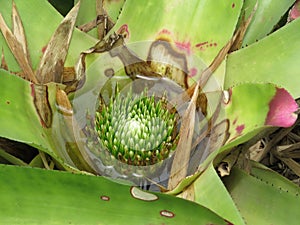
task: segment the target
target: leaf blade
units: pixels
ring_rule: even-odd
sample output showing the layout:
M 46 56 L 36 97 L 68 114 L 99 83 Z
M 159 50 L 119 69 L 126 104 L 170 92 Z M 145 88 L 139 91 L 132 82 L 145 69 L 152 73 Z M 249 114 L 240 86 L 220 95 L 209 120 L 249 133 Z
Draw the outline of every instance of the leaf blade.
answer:
M 0 193 L 1 205 L 1 221 L 7 224 L 41 223 L 46 224 L 61 224 L 67 221 L 73 224 L 119 224 L 125 221 L 130 221 L 131 224 L 160 224 L 164 223 L 171 224 L 228 224 L 225 220 L 203 207 L 194 203 L 178 198 L 159 193 L 153 193 L 138 191 L 137 188 L 115 183 L 103 177 L 74 174 L 58 171 L 50 171 L 38 169 L 0 165 L 1 176 L 0 185 L 3 191 Z M 148 202 L 145 196 L 153 197 Z M 147 219 L 145 219 L 145 214 L 147 214 Z M 51 188 L 48 187 L 51 182 Z M 58 205 L 60 210 L 57 210 Z

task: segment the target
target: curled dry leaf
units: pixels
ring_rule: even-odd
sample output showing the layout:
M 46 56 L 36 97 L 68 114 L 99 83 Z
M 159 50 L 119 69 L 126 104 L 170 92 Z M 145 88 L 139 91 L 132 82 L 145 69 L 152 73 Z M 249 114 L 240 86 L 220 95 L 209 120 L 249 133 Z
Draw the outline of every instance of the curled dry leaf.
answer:
M 219 165 L 217 169 L 221 177 L 223 177 L 229 175 L 232 167 L 235 165 L 238 159 L 240 152 L 238 148 L 233 151 L 227 156 L 225 157 Z

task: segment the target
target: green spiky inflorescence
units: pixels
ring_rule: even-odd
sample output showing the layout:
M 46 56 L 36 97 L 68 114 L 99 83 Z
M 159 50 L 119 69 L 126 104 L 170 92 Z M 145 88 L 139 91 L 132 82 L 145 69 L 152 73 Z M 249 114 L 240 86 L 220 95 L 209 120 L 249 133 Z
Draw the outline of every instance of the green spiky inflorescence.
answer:
M 147 90 L 135 97 L 130 90 L 126 95 L 122 95 L 118 92 L 108 105 L 101 105 L 101 112 L 96 112 L 95 125 L 95 129 L 98 135 L 98 139 L 104 148 L 109 151 L 112 157 L 130 165 L 140 166 L 153 165 L 169 157 L 170 153 L 176 148 L 177 141 L 176 114 L 167 108 L 166 98 L 164 97 L 157 101 L 154 96 L 147 96 Z

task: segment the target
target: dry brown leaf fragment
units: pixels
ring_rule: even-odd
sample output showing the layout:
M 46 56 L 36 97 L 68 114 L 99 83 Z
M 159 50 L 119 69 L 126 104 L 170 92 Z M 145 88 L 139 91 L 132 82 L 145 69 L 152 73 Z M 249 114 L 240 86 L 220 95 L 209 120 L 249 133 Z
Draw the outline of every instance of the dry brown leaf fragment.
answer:
M 180 197 L 187 200 L 194 201 L 195 201 L 195 189 L 194 184 L 192 184 L 186 188 L 178 195 L 176 196 L 179 197 Z
M 293 159 L 291 158 L 283 158 L 279 157 L 279 159 L 291 169 L 296 175 L 300 177 L 300 164 Z
M 23 72 L 25 79 L 26 79 L 34 83 L 37 83 L 37 80 L 31 67 L 25 52 L 22 45 L 14 35 L 8 27 L 4 20 L 1 13 L 0 15 L 0 29 L 9 47 L 17 61 L 20 67 Z
M 236 163 L 240 154 L 240 152 L 238 148 L 237 147 L 234 151 L 230 151 L 232 152 L 222 160 L 217 169 L 221 177 L 222 177 L 226 176 L 230 174 L 232 168 Z
M 32 93 L 35 107 L 39 116 L 41 120 L 41 124 L 45 127 L 50 128 L 52 123 L 52 112 L 49 101 L 48 96 L 48 87 L 45 85 L 35 84 L 31 84 Z
M 100 26 L 97 27 L 97 31 L 99 40 L 102 40 L 106 34 L 107 22 L 107 17 L 104 17 L 103 23 L 104 22 L 102 27 Z M 96 14 L 99 15 L 104 15 L 105 13 L 103 6 L 103 1 L 96 1 Z
M 251 21 L 252 21 L 254 15 L 257 10 L 258 5 L 258 1 L 257 1 L 249 17 L 245 20 L 244 16 L 243 14 L 242 22 L 239 28 L 237 33 L 237 37 L 232 46 L 229 52 L 232 52 L 241 48 L 244 37 L 249 26 Z
M 102 33 L 105 34 L 112 28 L 113 24 L 106 15 L 98 15 L 95 19 L 91 21 L 86 23 L 76 27 L 83 32 L 87 32 L 86 33 L 95 28 L 102 27 L 101 29 L 103 30 Z M 104 36 L 101 38 L 98 39 L 101 40 L 102 40 Z
M 186 177 L 189 163 L 190 155 L 192 148 L 192 141 L 194 130 L 195 123 L 196 103 L 198 97 L 199 91 L 199 87 L 197 83 L 193 96 L 190 103 L 186 111 L 183 116 L 182 120 L 182 124 L 179 133 L 179 141 L 177 146 L 172 164 L 168 186 L 168 190 L 172 190 L 178 185 L 180 181 Z
M 72 34 L 75 26 L 75 22 L 78 14 L 79 6 L 80 2 L 79 1 L 67 15 L 63 20 L 54 33 L 50 41 L 47 46 L 44 54 L 37 69 L 36 74 L 37 79 L 41 84 L 45 84 L 51 82 L 62 83 L 63 79 L 64 64 L 68 51 L 71 39 Z
M 19 14 L 16 7 L 15 3 L 13 1 L 12 14 L 12 23 L 13 27 L 12 30 L 14 35 L 18 41 L 21 45 L 24 53 L 30 66 L 31 66 L 31 62 L 27 44 L 26 37 L 23 25 Z

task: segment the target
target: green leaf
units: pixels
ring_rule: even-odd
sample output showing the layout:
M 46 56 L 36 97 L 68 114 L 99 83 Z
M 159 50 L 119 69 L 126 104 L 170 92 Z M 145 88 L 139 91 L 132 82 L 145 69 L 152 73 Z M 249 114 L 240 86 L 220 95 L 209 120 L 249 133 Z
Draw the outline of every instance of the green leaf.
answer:
M 296 0 L 284 0 L 286 1 L 278 0 L 272 0 L 268 1 L 262 0 L 245 0 L 243 6 L 242 11 L 245 11 L 245 19 L 250 14 L 256 3 L 258 4 L 257 10 L 252 21 L 249 26 L 243 40 L 243 46 L 249 45 L 263 38 L 269 34 L 275 27 L 282 17 L 288 10 L 295 1 Z
M 76 23 L 76 25 L 81 25 L 89 22 L 96 19 L 96 1 L 94 0 L 85 0 L 80 2 L 80 8 Z M 97 38 L 97 29 L 93 29 L 93 30 L 89 32 L 89 36 L 90 35 L 94 37 Z M 80 1 L 75 1 L 75 3 L 79 2 Z
M 201 205 L 202 205 L 213 211 L 224 218 L 229 221 L 233 224 L 237 224 L 241 225 L 245 223 L 241 215 L 235 205 L 230 195 L 227 191 L 223 183 L 216 172 L 212 164 L 210 165 L 193 184 L 195 193 L 195 197 L 194 201 Z
M 262 40 L 250 46 L 232 53 L 228 56 L 225 83 L 225 88 L 229 88 L 238 84 L 246 82 L 255 83 L 267 83 L 271 82 L 288 90 L 295 99 L 300 96 L 299 86 L 297 81 L 299 77 L 299 65 L 298 60 L 300 56 L 300 40 L 297 32 L 300 28 L 300 20 L 295 20 Z
M 213 1 L 208 0 L 174 1 L 151 1 L 145 2 L 139 1 L 127 0 L 124 5 L 122 11 L 116 24 L 112 30 L 118 33 L 122 33 L 126 35 L 126 44 L 144 41 L 149 43 L 145 43 L 143 48 L 135 53 L 141 58 L 146 60 L 151 43 L 158 39 L 170 42 L 175 51 L 184 54 L 187 60 L 187 67 L 187 71 L 192 78 L 197 80 L 203 67 L 200 62 L 206 66 L 210 64 L 224 45 L 228 42 L 234 33 L 242 5 L 242 0 L 236 0 L 232 2 L 219 0 Z M 220 85 L 223 85 L 224 73 L 223 64 L 215 74 L 218 78 Z M 168 56 L 171 58 L 175 56 Z
M 272 224 L 276 225 L 285 224 L 297 224 L 300 218 L 300 215 L 298 211 L 298 207 L 300 203 L 299 192 L 300 194 L 300 189 L 287 180 L 283 180 L 282 176 L 268 170 L 256 168 L 252 172 L 252 176 L 239 169 L 235 168 L 231 171 L 231 175 L 223 179 L 228 190 L 247 224 Z
M 170 35 L 175 42 L 185 50 L 200 57 L 207 62 L 211 62 L 220 50 L 227 42 L 231 37 L 235 29 L 237 21 L 242 5 L 242 1 L 237 0 L 233 2 L 226 2 L 218 0 L 214 1 L 203 0 L 199 1 L 194 0 L 190 1 L 176 1 L 172 2 L 168 1 L 149 1 L 148 3 L 130 0 L 125 2 L 124 6 L 118 21 L 114 28 L 116 31 L 126 24 L 128 26 L 129 38 L 129 42 L 133 42 L 147 40 L 154 40 L 161 35 Z M 206 20 L 212 16 L 214 20 Z M 148 24 L 145 30 L 145 23 Z
M 43 131 L 42 125 L 37 113 L 33 102 L 32 89 L 31 83 L 22 79 L 3 70 L 0 70 L 0 81 L 1 85 L 0 92 L 0 124 L 1 122 L 0 131 L 0 136 L 4 137 L 29 144 L 33 144 L 34 143 L 42 148 L 49 148 L 48 140 Z
M 0 165 L 0 185 L 1 189 L 0 196 L 1 205 L 0 207 L 1 213 L 0 218 L 2 224 L 63 224 L 67 223 L 74 224 L 121 224 L 127 221 L 131 224 L 228 224 L 225 220 L 221 218 L 204 207 L 192 202 L 163 194 L 145 192 L 133 187 L 116 183 L 102 177 L 74 174 L 58 171 L 49 171 L 38 169 L 19 167 L 14 166 Z
M 116 22 L 119 16 L 123 6 L 126 0 L 120 0 L 114 1 L 104 0 L 103 2 L 103 6 L 106 11 L 107 12 L 109 17 L 111 18 L 113 22 Z
M 272 84 L 252 84 L 241 84 L 230 89 L 230 99 L 225 108 L 227 116 L 230 122 L 230 127 L 229 131 L 230 135 L 229 141 L 234 140 L 236 137 L 241 136 L 265 125 L 289 127 L 289 126 L 293 125 L 296 120 L 297 116 L 294 112 L 297 110 L 298 106 L 292 97 L 283 89 L 281 89 Z M 274 115 L 283 111 L 282 115 Z M 289 109 L 285 110 L 285 105 Z M 271 104 L 276 101 L 276 104 Z
M 54 158 L 62 165 L 66 168 L 71 169 L 70 166 L 75 165 L 69 161 L 69 165 L 67 165 L 68 160 L 66 158 L 64 163 L 59 155 L 63 145 L 58 148 L 58 144 L 63 140 L 58 134 L 61 132 L 57 126 L 52 129 L 45 128 L 43 123 L 38 115 L 34 104 L 33 89 L 33 84 L 27 81 L 9 73 L 3 70 L 0 70 L 0 82 L 1 86 L 0 91 L 0 136 L 3 137 L 30 145 L 49 154 Z M 55 109 L 54 105 L 54 100 L 56 89 L 54 85 L 48 87 L 48 92 L 52 109 Z M 55 122 L 58 120 L 56 117 Z

